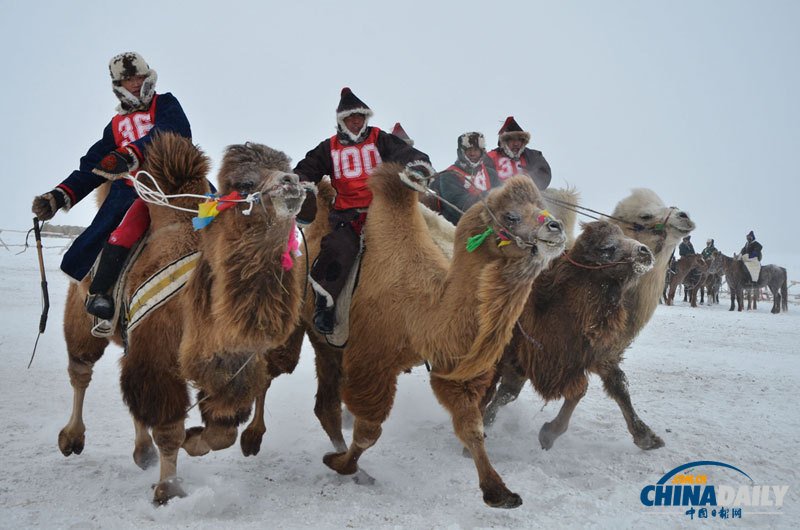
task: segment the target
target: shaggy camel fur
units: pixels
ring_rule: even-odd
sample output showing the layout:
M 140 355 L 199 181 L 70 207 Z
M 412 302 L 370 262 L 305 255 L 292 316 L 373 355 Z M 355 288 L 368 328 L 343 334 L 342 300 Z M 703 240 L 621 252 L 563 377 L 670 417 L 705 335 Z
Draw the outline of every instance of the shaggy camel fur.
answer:
M 669 291 L 666 300 L 666 305 L 673 305 L 675 293 L 678 285 L 684 284 L 684 289 L 688 291 L 691 307 L 697 307 L 697 285 L 687 287 L 686 280 L 690 274 L 694 269 L 698 269 L 702 272 L 707 272 L 708 266 L 700 253 L 683 256 L 676 262 L 676 271 L 670 280 Z
M 288 157 L 256 144 L 229 147 L 219 177 L 223 194 L 236 190 L 243 194 L 260 191 L 260 204 L 255 204 L 249 217 L 243 216 L 244 204 L 221 213 L 202 234 L 192 229 L 191 213 L 148 204 L 151 218 L 150 236 L 128 279 L 125 290 L 128 295 L 162 267 L 204 245 L 204 252 L 186 289 L 152 312 L 128 337 L 127 355 L 122 359 L 121 385 L 124 399 L 133 416 L 136 429 L 135 460 L 142 468 L 153 461 L 155 454 L 147 428 L 151 427 L 160 454 L 161 474 L 153 499 L 160 504 L 184 493 L 175 479 L 178 450 L 185 442 L 184 418 L 190 401 L 185 377 L 196 379 L 207 397 L 201 404 L 201 411 L 210 424 L 210 435 L 201 428 L 191 429 L 188 443 L 195 454 L 221 446 L 234 418 L 248 412 L 253 396 L 241 397 L 253 380 L 264 381 L 282 371 L 293 370 L 292 360 L 265 358 L 264 350 L 283 343 L 296 324 L 301 299 L 297 275 L 281 269 L 281 257 L 293 226 L 293 218 L 305 194 L 296 176 L 288 173 Z M 83 394 L 91 376 L 91 368 L 108 342 L 89 335 L 90 321 L 83 310 L 81 299 L 88 285 L 85 280 L 81 293 L 72 285 L 64 323 L 70 359 L 69 372 L 76 394 L 72 420 L 60 435 L 59 443 L 65 455 L 83 448 L 83 426 L 80 417 Z M 189 193 L 203 196 L 209 189 L 205 177 L 209 160 L 185 138 L 165 133 L 154 139 L 148 151 L 148 169 L 166 194 Z M 196 209 L 198 199 L 182 198 L 170 201 L 175 206 Z M 245 364 L 244 350 L 253 355 L 252 362 L 233 379 L 231 375 Z M 204 329 L 194 328 L 195 318 L 211 318 L 203 321 Z M 179 349 L 183 355 L 185 374 L 180 372 Z M 197 338 L 206 342 L 197 348 L 191 339 Z M 248 281 L 236 285 L 236 274 Z
M 629 317 L 623 303 L 625 293 L 635 286 L 641 275 L 652 268 L 655 258 L 647 246 L 624 235 L 619 227 L 609 222 L 601 221 L 584 225 L 583 231 L 567 254 L 555 260 L 551 267 L 537 277 L 511 342 L 497 368 L 495 383 L 502 377 L 504 387 L 486 409 L 484 421 L 490 425 L 510 386 L 521 389 L 526 379 L 531 381 L 535 390 L 547 401 L 563 398 L 576 402 L 585 394 L 589 373 L 598 374 L 603 380 L 607 394 L 616 399 L 617 381 L 625 377 L 619 366 L 620 359 L 615 355 L 607 356 L 613 349 Z M 554 439 L 549 428 L 543 428 L 539 436 L 542 447 L 549 450 Z
M 427 360 L 432 364 L 431 384 L 439 401 L 451 413 L 456 434 L 473 455 L 485 503 L 497 507 L 515 507 L 522 503 L 520 497 L 508 490 L 490 463 L 484 447 L 479 400 L 491 377 L 491 368 L 501 355 L 525 301 L 534 277 L 563 247 L 565 237 L 560 222 L 541 216 L 543 205 L 538 191 L 528 177 L 511 178 L 502 189 L 493 190 L 487 198 L 488 210 L 524 243 L 498 246 L 501 241 L 496 234 L 501 230 L 481 202 L 472 206 L 458 223 L 452 267 L 431 240 L 417 205 L 416 193 L 402 185 L 397 175 L 402 167 L 384 164 L 368 181 L 374 196 L 364 230 L 366 248 L 357 289 L 351 305 L 350 339 L 341 356 L 341 398 L 355 417 L 353 441 L 348 450 L 326 455 L 323 462 L 341 474 L 356 473 L 360 455 L 377 441 L 393 403 L 398 374 Z M 490 225 L 494 230 L 474 252 L 466 251 L 467 238 L 485 232 Z M 320 377 L 330 381 L 339 376 L 321 373 Z M 326 359 L 326 366 L 336 368 L 336 360 Z
M 641 420 L 633 409 L 624 372 L 619 368 L 624 352 L 651 317 L 657 307 L 669 261 L 677 244 L 683 236 L 692 231 L 695 226 L 687 214 L 673 207 L 667 208 L 653 191 L 645 189 L 635 189 L 631 195 L 619 203 L 612 214 L 613 222 L 620 227 L 625 235 L 648 246 L 655 257 L 654 267 L 643 274 L 637 283 L 623 293 L 622 302 L 626 318 L 606 342 L 595 347 L 603 346 L 604 350 L 595 354 L 597 358 L 606 359 L 610 366 L 602 370 L 605 390 L 617 402 L 636 445 L 644 449 L 651 449 L 663 446 L 663 441 Z M 543 448 L 549 449 L 557 438 L 567 430 L 571 415 L 585 391 L 585 384 L 582 392 L 571 390 L 556 418 L 542 427 L 538 436 Z M 516 399 L 524 384 L 525 378 L 519 376 L 519 370 L 510 369 L 501 371 L 500 385 L 494 398 L 494 404 L 486 419 L 493 420 L 496 408 Z M 536 366 L 531 366 L 531 371 L 536 372 Z M 553 376 L 545 373 L 543 377 L 548 378 Z M 526 345 L 530 342 L 523 337 Z

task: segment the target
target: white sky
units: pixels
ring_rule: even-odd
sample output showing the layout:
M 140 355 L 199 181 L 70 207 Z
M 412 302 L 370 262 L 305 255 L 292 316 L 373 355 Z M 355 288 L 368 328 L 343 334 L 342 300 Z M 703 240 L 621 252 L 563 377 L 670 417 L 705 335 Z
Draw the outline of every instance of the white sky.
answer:
M 296 161 L 334 130 L 339 91 L 347 85 L 376 112 L 370 124 L 389 130 L 398 120 L 440 171 L 455 160 L 456 136 L 467 130 L 483 131 L 492 147 L 505 116 L 514 115 L 553 167 L 553 186 L 576 185 L 586 206 L 607 212 L 634 187 L 652 187 L 666 203 L 687 210 L 699 226 L 692 237 L 698 252 L 710 236 L 724 252 L 738 251 L 751 228 L 765 247 L 765 261 L 776 263 L 781 256 L 800 259 L 794 212 L 800 199 L 796 158 L 800 152 L 800 31 L 800 1 L 617 1 L 395 2 L 392 8 L 381 2 L 174 2 L 128 5 L 95 1 L 65 2 L 0 0 L 1 85 L 0 163 L 6 198 L 0 217 L 0 229 L 29 228 L 32 196 L 48 191 L 67 176 L 110 119 L 117 102 L 110 89 L 107 64 L 111 56 L 127 50 L 139 51 L 159 74 L 158 91 L 175 93 L 191 122 L 194 140 L 218 163 L 225 145 L 251 140 L 284 150 Z M 58 214 L 53 223 L 87 224 L 95 212 L 89 199 L 67 214 Z

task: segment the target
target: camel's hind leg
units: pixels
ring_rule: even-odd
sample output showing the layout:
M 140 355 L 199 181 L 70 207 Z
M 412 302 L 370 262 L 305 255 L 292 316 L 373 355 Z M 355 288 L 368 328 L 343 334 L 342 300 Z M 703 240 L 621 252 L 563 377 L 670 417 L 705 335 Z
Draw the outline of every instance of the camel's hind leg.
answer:
M 256 396 L 253 417 L 250 423 L 242 432 L 240 438 L 240 446 L 244 456 L 256 456 L 259 452 L 263 437 L 266 431 L 266 427 L 264 418 L 265 410 L 265 402 L 266 394 L 271 384 L 271 378 L 265 380 L 264 386 Z
M 147 427 L 145 424 L 133 417 L 135 432 L 135 447 L 133 457 L 136 464 L 142 469 L 146 469 L 154 465 L 158 459 L 158 454 L 154 446 Z
M 85 393 L 91 381 L 94 363 L 101 357 L 108 344 L 108 340 L 94 337 L 90 334 L 91 320 L 84 308 L 77 285 L 72 284 L 69 289 L 66 304 L 64 320 L 64 330 L 69 360 L 67 369 L 73 391 L 73 403 L 71 416 L 67 424 L 60 432 L 58 438 L 59 449 L 66 456 L 73 454 L 80 454 L 84 448 L 85 438 L 85 427 L 82 416 Z
M 184 419 L 175 422 L 158 425 L 153 428 L 153 437 L 160 453 L 160 471 L 159 482 L 153 486 L 154 490 L 153 503 L 164 505 L 172 498 L 186 496 L 177 477 L 177 460 L 178 452 L 185 438 Z
M 488 373 L 481 377 L 467 382 L 447 380 L 431 375 L 431 385 L 439 401 L 451 414 L 455 433 L 472 455 L 478 474 L 484 502 L 489 506 L 501 508 L 515 508 L 522 504 L 521 497 L 507 488 L 499 475 L 491 464 L 485 449 L 483 423 L 480 408 L 480 403 L 493 374 Z
M 485 409 L 483 416 L 483 420 L 484 426 L 488 427 L 492 425 L 500 408 L 517 399 L 526 381 L 524 374 L 519 373 L 515 367 L 508 363 L 501 361 L 500 366 L 501 374 L 499 386 L 494 396 Z
M 540 430 L 538 437 L 542 449 L 547 450 L 551 449 L 556 439 L 562 435 L 568 428 L 571 417 L 575 409 L 580 401 L 585 395 L 588 383 L 577 396 L 566 396 L 563 404 L 556 417 L 551 421 L 544 424 Z
M 600 374 L 605 390 L 617 403 L 621 410 L 626 422 L 629 431 L 633 436 L 635 444 L 642 449 L 648 450 L 663 447 L 665 442 L 649 428 L 638 416 L 633 408 L 628 390 L 627 378 L 623 371 L 616 365 L 611 367 L 605 372 Z
M 342 368 L 342 351 L 326 344 L 312 332 L 308 332 L 309 339 L 315 350 L 315 362 L 318 384 L 314 411 L 322 427 L 334 446 L 336 452 L 347 452 L 347 446 L 342 433 L 342 415 L 341 392 Z

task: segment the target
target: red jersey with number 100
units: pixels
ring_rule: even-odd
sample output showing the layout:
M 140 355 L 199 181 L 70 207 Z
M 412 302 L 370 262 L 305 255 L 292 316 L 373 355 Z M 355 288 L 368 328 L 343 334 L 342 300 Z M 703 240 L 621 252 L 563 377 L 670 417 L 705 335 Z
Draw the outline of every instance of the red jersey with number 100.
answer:
M 504 182 L 513 176 L 520 174 L 528 175 L 525 160 L 521 159 L 514 160 L 493 150 L 487 153 L 487 154 L 495 163 L 497 175 L 501 182 Z
M 332 164 L 333 168 L 332 183 L 337 192 L 334 209 L 360 208 L 367 208 L 372 201 L 372 194 L 365 183 L 375 168 L 382 160 L 376 144 L 380 130 L 374 126 L 367 138 L 361 143 L 353 145 L 344 145 L 339 142 L 338 135 L 333 136 L 330 141 Z

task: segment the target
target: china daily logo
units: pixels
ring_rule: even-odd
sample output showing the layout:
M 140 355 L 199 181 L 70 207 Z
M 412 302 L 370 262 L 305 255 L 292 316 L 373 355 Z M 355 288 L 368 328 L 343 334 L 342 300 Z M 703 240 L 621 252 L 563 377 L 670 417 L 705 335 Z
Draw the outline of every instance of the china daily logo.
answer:
M 739 469 L 728 464 L 712 461 L 696 461 L 680 466 L 668 472 L 655 484 L 644 486 L 639 497 L 642 504 L 648 507 L 679 507 L 690 519 L 716 517 L 724 519 L 742 518 L 742 514 L 751 515 L 780 514 L 780 510 L 789 485 L 757 485 L 750 476 Z M 717 479 L 721 483 L 710 483 L 708 474 L 698 473 L 698 468 L 705 467 L 723 468 L 731 471 L 709 470 L 719 476 L 725 476 Z

